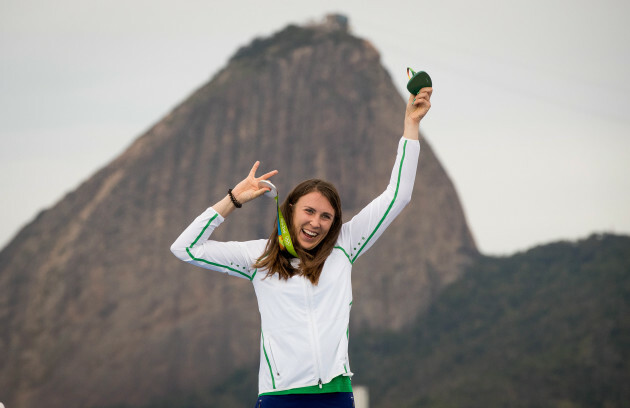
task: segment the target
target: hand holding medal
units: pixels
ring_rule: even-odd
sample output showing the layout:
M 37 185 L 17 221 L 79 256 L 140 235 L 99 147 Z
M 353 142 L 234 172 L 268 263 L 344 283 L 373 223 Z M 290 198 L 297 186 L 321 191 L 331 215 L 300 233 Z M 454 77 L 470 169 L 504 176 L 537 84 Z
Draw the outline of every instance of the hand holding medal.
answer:
M 407 68 L 407 72 L 409 79 L 407 84 L 407 88 L 411 95 L 407 104 L 405 119 L 406 127 L 408 126 L 411 133 L 416 133 L 420 120 L 425 116 L 431 106 L 430 99 L 432 92 L 432 81 L 429 75 L 424 71 L 415 72 L 412 68 Z

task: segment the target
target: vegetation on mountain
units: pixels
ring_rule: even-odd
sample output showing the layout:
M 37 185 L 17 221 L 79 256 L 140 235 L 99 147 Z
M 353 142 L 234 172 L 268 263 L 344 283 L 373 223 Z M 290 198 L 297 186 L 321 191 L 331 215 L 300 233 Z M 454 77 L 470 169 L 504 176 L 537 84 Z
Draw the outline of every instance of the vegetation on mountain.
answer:
M 507 257 L 482 257 L 471 267 L 463 278 L 442 292 L 431 308 L 410 327 L 404 331 L 351 330 L 351 362 L 354 373 L 353 383 L 369 386 L 371 408 L 453 408 L 458 407 L 587 408 L 591 407 L 626 408 L 630 406 L 630 236 L 593 235 L 587 239 L 577 242 L 559 242 L 541 246 Z M 255 397 L 256 372 L 252 369 L 235 371 L 219 386 L 204 393 L 157 401 L 143 408 L 181 407 L 185 408 L 250 406 Z
M 630 407 L 630 236 L 593 235 L 587 239 L 577 242 L 560 242 L 542 246 L 507 257 L 483 257 L 469 269 L 463 278 L 446 289 L 428 311 L 410 328 L 401 332 L 362 332 L 353 340 L 351 356 L 356 382 L 369 385 L 373 407 L 560 407 Z

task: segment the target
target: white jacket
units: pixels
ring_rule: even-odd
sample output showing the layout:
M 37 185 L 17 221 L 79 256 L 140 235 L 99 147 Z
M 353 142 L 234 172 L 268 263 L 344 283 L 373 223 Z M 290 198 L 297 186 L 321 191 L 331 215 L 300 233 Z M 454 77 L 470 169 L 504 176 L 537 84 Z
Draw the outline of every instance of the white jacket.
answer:
M 317 286 L 302 276 L 295 276 L 287 280 L 280 280 L 277 275 L 265 279 L 266 272 L 251 267 L 262 254 L 267 243 L 266 239 L 243 242 L 219 242 L 207 239 L 225 219 L 210 207 L 190 224 L 171 246 L 171 251 L 181 260 L 205 268 L 248 279 L 253 283 L 258 302 L 262 326 L 260 348 L 259 394 L 327 383 L 339 375 L 351 376 L 348 355 L 349 316 L 352 303 L 351 272 L 354 261 L 374 244 L 376 240 L 410 200 L 415 177 L 420 148 L 419 142 L 403 138 L 399 142 L 396 161 L 386 190 L 343 226 L 334 250 L 326 261 Z M 294 267 L 299 265 L 299 259 L 295 259 Z

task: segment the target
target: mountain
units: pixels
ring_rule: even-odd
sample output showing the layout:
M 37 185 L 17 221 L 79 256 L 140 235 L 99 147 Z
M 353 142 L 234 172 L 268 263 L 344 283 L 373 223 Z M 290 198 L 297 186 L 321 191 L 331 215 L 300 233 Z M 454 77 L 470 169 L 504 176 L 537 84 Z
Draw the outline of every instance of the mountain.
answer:
M 258 369 L 259 316 L 251 283 L 187 265 L 174 258 L 168 247 L 193 218 L 226 194 L 228 189 L 246 175 L 255 159 L 262 160 L 261 171 L 277 168 L 281 173 L 273 179 L 281 195 L 304 178 L 319 177 L 333 182 L 340 190 L 346 220 L 386 187 L 402 127 L 405 103 L 380 61 L 379 53 L 368 41 L 351 35 L 342 16 L 330 16 L 322 23 L 302 27 L 291 25 L 268 38 L 258 39 L 237 51 L 225 68 L 131 144 L 129 148 L 52 207 L 39 214 L 0 253 L 0 399 L 7 407 L 140 406 L 174 397 L 211 398 L 213 390 L 246 385 Z M 355 267 L 352 326 L 358 331 L 378 328 L 399 331 L 413 323 L 443 288 L 459 279 L 478 254 L 454 186 L 425 139 L 412 203 Z M 216 232 L 215 239 L 241 240 L 267 237 L 274 223 L 273 202 L 261 200 L 244 207 Z M 239 406 L 242 394 L 214 403 L 224 407 Z M 255 382 L 244 391 L 256 395 Z
M 505 258 L 483 257 L 470 267 L 463 278 L 443 291 L 436 302 L 413 324 L 399 332 L 368 330 L 361 333 L 361 340 L 351 343 L 350 357 L 357 372 L 356 381 L 370 385 L 372 408 L 399 407 L 403 408 L 476 407 L 586 408 L 593 407 L 630 408 L 630 236 L 594 235 L 577 242 L 559 242 L 541 246 Z M 389 381 L 382 381 L 382 372 Z

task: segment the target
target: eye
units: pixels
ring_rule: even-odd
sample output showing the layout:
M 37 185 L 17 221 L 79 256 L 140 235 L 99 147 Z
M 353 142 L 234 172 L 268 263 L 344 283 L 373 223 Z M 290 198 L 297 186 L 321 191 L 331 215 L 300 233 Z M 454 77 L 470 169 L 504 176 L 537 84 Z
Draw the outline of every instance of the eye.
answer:
M 305 212 L 309 214 L 314 214 L 314 210 L 311 208 L 307 208 L 306 207 Z
M 327 220 L 331 220 L 333 217 L 329 214 L 325 213 L 327 214 L 323 214 L 322 217 L 323 218 Z

